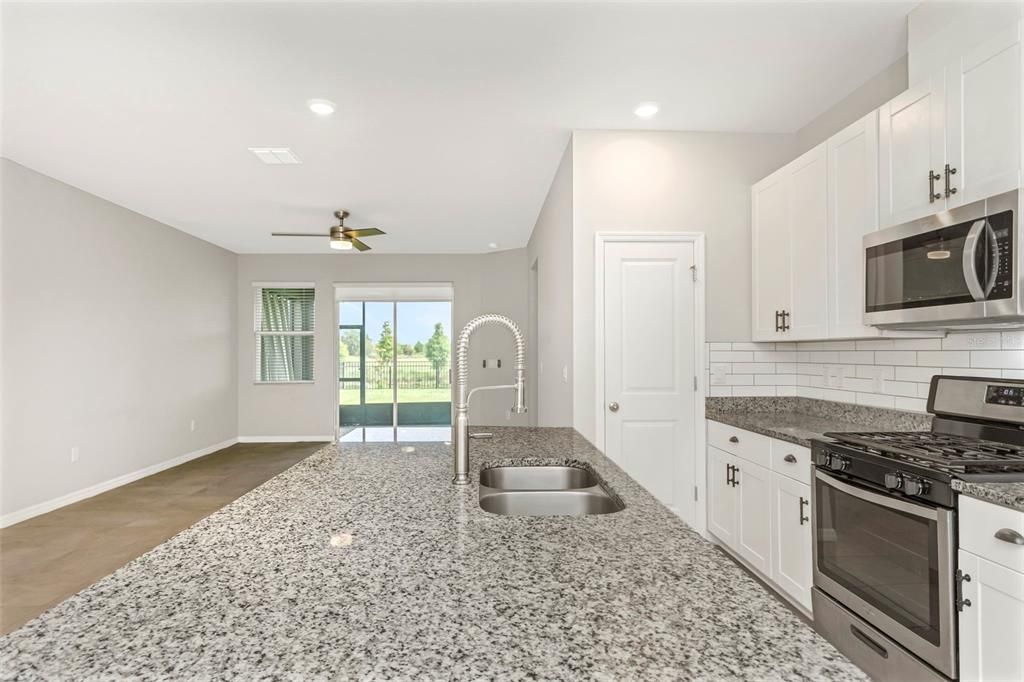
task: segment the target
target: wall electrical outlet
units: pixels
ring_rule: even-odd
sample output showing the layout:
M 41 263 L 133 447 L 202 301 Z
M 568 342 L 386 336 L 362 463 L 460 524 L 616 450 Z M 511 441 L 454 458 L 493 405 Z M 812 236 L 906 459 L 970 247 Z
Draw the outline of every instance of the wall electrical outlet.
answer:
M 973 349 L 1000 349 L 1000 335 L 996 333 L 994 334 L 983 334 L 969 335 L 966 340 L 968 348 Z
M 727 374 L 726 367 L 719 365 L 712 365 L 711 372 L 711 385 L 722 385 L 726 383 L 727 379 Z
M 70 451 L 70 462 L 74 463 L 78 462 L 80 455 L 80 448 L 77 446 L 73 446 Z
M 826 377 L 826 385 L 831 388 L 842 388 L 843 384 L 844 369 L 842 365 L 828 365 L 825 367 Z

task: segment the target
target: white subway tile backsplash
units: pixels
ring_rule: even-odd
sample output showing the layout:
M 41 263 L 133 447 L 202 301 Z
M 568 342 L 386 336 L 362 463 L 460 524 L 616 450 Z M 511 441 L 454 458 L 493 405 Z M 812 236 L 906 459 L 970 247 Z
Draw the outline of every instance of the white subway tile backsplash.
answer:
M 942 374 L 942 368 L 934 367 L 896 367 L 894 370 L 894 379 L 901 381 L 922 382 L 930 382 L 932 376 Z
M 967 367 L 971 366 L 971 352 L 967 351 L 922 351 L 917 354 L 917 364 L 921 365 L 951 367 Z
M 1024 350 L 1002 350 L 998 351 L 971 351 L 969 366 L 977 368 L 989 368 L 1020 369 L 1024 368 Z
M 918 365 L 918 353 L 915 351 L 901 351 L 889 350 L 887 351 L 876 351 L 874 361 L 876 364 L 889 365 Z
M 1024 331 L 1000 332 L 975 332 L 951 334 L 944 339 L 878 339 L 834 342 L 738 343 L 707 343 L 706 364 L 709 396 L 797 396 L 924 412 L 932 375 L 964 375 L 1024 379 Z

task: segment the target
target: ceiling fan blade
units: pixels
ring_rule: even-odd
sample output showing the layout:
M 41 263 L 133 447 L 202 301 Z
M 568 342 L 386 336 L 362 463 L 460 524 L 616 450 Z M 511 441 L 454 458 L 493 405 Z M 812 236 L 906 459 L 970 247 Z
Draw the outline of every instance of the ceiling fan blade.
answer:
M 358 228 L 352 229 L 344 228 L 343 232 L 346 236 L 355 237 L 365 237 L 381 235 L 386 233 L 377 228 Z
M 371 247 L 367 245 L 358 239 L 353 238 L 350 240 L 355 249 L 359 251 L 366 251 L 371 249 Z
M 274 232 L 271 236 L 283 236 L 306 237 L 312 237 L 329 238 L 331 234 L 315 233 L 280 233 Z

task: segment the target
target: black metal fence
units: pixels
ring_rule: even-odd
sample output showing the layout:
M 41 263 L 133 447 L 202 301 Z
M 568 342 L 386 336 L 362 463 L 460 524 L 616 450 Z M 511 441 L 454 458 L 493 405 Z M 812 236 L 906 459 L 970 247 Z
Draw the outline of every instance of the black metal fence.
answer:
M 399 389 L 435 389 L 451 387 L 450 368 L 450 361 L 437 366 L 428 359 L 407 359 L 399 358 L 397 364 L 397 380 Z M 392 387 L 395 376 L 395 368 L 390 361 L 386 363 L 376 359 L 367 359 L 365 367 L 365 384 L 367 389 L 384 389 Z M 356 360 L 346 360 L 341 363 L 341 378 L 360 378 L 360 362 Z

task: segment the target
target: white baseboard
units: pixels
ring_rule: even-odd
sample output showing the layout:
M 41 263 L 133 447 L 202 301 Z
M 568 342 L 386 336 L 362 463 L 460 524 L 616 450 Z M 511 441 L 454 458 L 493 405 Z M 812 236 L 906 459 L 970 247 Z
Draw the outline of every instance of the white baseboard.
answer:
M 225 448 L 239 442 L 239 438 L 232 438 L 147 467 L 44 502 L 9 513 L 0 517 L 0 529 L 14 524 L 88 498 L 181 464 Z
M 335 437 L 333 435 L 317 435 L 295 436 L 241 436 L 237 439 L 239 443 L 280 443 L 303 442 L 333 442 Z

